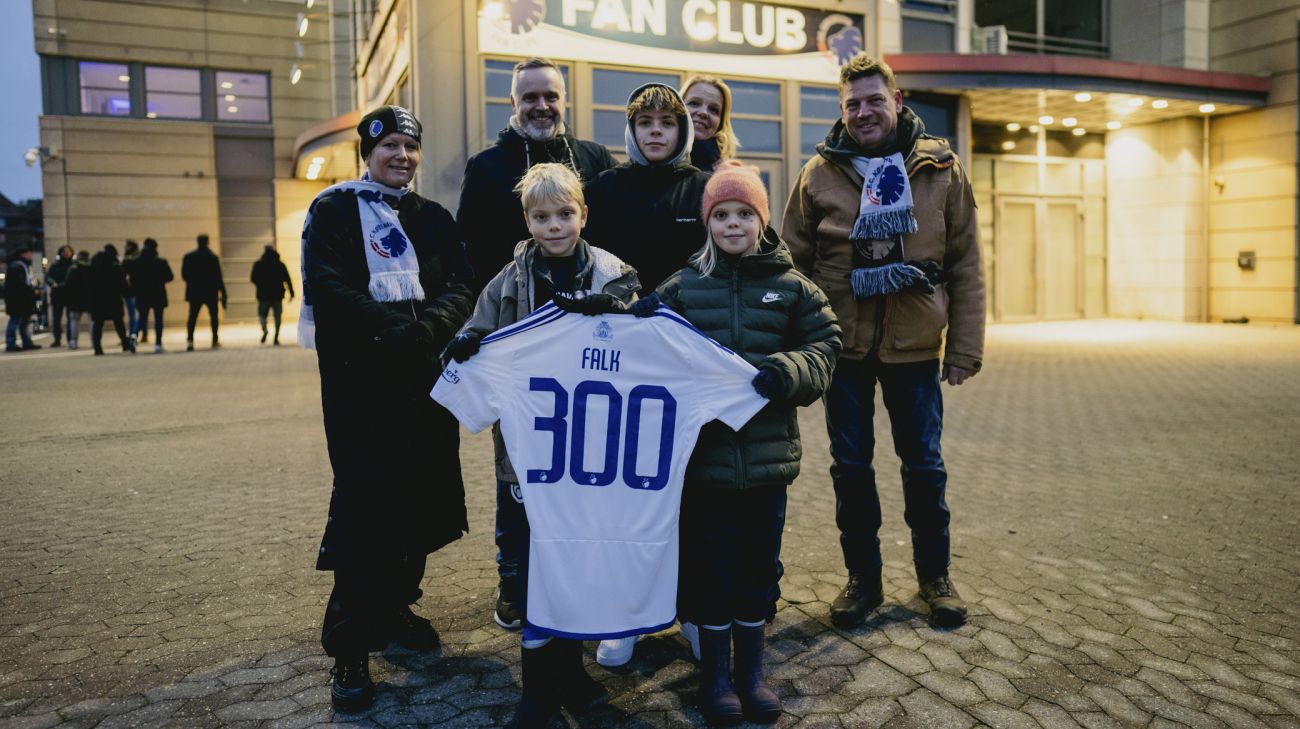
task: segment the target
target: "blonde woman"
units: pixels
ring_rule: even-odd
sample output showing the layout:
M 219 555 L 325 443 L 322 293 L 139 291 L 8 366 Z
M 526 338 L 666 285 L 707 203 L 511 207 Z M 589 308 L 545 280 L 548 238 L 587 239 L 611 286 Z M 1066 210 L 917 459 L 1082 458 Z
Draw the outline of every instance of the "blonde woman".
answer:
M 732 95 L 730 89 L 720 78 L 704 75 L 693 75 L 684 83 L 682 96 L 694 129 L 694 143 L 691 153 L 691 165 L 706 172 L 712 172 L 720 161 L 734 158 L 740 144 L 731 126 Z

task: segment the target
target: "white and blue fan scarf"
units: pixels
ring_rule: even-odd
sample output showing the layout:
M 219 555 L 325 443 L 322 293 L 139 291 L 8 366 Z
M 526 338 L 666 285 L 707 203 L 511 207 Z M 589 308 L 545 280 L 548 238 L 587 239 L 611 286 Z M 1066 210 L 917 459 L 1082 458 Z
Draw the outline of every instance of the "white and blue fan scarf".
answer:
M 851 158 L 852 165 L 862 176 L 864 181 L 859 214 L 849 237 L 853 240 L 895 240 L 903 234 L 917 232 L 917 222 L 913 213 L 913 200 L 902 152 L 883 157 L 855 156 Z
M 394 188 L 372 181 L 367 171 L 361 179 L 333 185 L 317 195 L 308 210 L 302 233 L 302 304 L 298 327 L 299 346 L 315 349 L 315 326 L 311 291 L 306 273 L 307 251 L 307 235 L 316 205 L 326 195 L 341 191 L 353 194 L 357 200 L 367 266 L 370 275 L 368 289 L 372 298 L 381 302 L 424 301 L 425 295 L 420 281 L 418 259 L 409 238 L 403 229 L 393 205 L 410 191 L 409 187 Z

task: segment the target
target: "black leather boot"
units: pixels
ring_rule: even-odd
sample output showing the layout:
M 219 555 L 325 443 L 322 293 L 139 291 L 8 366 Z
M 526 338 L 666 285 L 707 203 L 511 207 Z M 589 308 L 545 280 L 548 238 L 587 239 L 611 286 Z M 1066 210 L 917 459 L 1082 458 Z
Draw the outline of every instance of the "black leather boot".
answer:
M 765 646 L 765 625 L 749 627 L 736 624 L 733 628 L 734 662 L 734 685 L 743 708 L 744 717 L 748 720 L 764 724 L 775 722 L 783 711 L 780 699 L 765 681 L 763 671 L 763 657 Z
M 577 640 L 554 638 L 543 650 L 552 650 L 555 657 L 555 672 L 559 680 L 557 684 L 559 703 L 571 713 L 579 714 L 608 703 L 608 694 L 604 686 L 591 677 L 585 670 L 582 652 L 582 643 Z
M 867 614 L 883 603 L 883 587 L 881 573 L 863 574 L 850 573 L 847 584 L 833 602 L 831 607 L 830 616 L 833 624 L 843 630 L 851 629 L 861 624 Z
M 370 676 L 368 655 L 363 654 L 358 657 L 336 658 L 334 667 L 331 671 L 331 701 L 337 711 L 348 713 L 363 711 L 374 702 L 375 688 Z
M 552 644 L 557 641 L 553 639 L 547 645 L 537 648 L 521 648 L 522 696 L 514 717 L 509 726 L 519 729 L 544 729 L 560 710 L 560 704 L 555 691 L 556 662 Z
M 701 654 L 700 669 L 700 708 L 709 724 L 716 726 L 729 726 L 739 723 L 743 715 L 741 702 L 732 684 L 731 671 L 731 629 L 713 630 L 700 626 L 699 634 Z

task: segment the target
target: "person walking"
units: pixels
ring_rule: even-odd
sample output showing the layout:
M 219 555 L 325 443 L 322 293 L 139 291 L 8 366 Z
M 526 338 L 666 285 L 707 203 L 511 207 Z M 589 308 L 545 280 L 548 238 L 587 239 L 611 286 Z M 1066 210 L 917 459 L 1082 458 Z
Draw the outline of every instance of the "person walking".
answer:
M 474 288 L 476 295 L 504 267 L 512 263 L 518 243 L 531 237 L 516 187 L 527 172 L 540 163 L 559 163 L 571 169 L 585 184 L 616 164 L 608 150 L 598 143 L 574 138 L 565 128 L 566 93 L 563 75 L 554 63 L 542 58 L 531 58 L 517 64 L 513 70 L 510 100 L 513 112 L 505 129 L 500 131 L 496 143 L 468 159 L 463 178 L 457 220 L 475 273 Z M 527 533 L 517 528 L 526 523 L 522 502 L 517 492 L 499 485 L 497 495 L 496 545 L 497 549 L 498 587 L 493 620 L 507 630 L 518 630 L 522 623 L 523 586 L 518 581 L 521 550 L 527 547 Z
M 150 315 L 153 315 L 155 332 L 154 347 L 155 353 L 164 353 L 163 343 L 164 309 L 169 305 L 166 284 L 174 280 L 174 275 L 168 261 L 157 254 L 158 242 L 151 238 L 146 238 L 142 250 L 133 267 L 132 284 L 139 311 L 137 342 L 147 342 L 147 333 Z
M 123 254 L 122 267 L 126 280 L 126 289 L 124 297 L 127 315 L 126 323 L 128 333 L 134 338 L 137 334 L 137 322 L 138 318 L 137 299 L 134 288 L 134 265 L 140 253 L 139 244 L 134 240 L 126 240 Z
M 731 124 L 732 96 L 730 87 L 720 79 L 709 75 L 698 74 L 689 77 L 683 87 L 682 97 L 691 120 L 694 136 L 690 158 L 691 165 L 705 172 L 713 172 L 721 162 L 735 158 L 740 144 Z
M 51 346 L 56 348 L 62 346 L 65 314 L 71 312 L 67 307 L 67 296 L 63 286 L 73 265 L 73 249 L 67 245 L 59 247 L 56 260 L 46 272 L 45 281 L 49 291 L 49 298 L 51 309 L 51 323 L 53 338 Z
M 62 287 L 66 298 L 68 329 L 68 350 L 78 349 L 78 336 L 83 315 L 90 310 L 89 270 L 90 256 L 88 250 L 77 251 Z
M 210 242 L 208 234 L 197 235 L 197 248 L 184 256 L 182 262 L 182 278 L 186 284 L 186 300 L 189 306 L 187 321 L 187 351 L 194 351 L 194 332 L 200 309 L 206 307 L 209 315 L 212 335 L 211 345 L 214 349 L 220 347 L 219 336 L 219 318 L 217 310 L 218 300 L 223 310 L 227 307 L 227 297 L 219 257 L 209 249 Z
M 89 295 L 89 303 L 92 321 L 92 343 L 95 355 L 103 355 L 102 338 L 105 322 L 112 322 L 124 352 L 136 352 L 134 337 L 128 335 L 123 318 L 124 297 L 127 287 L 126 278 L 118 259 L 117 248 L 112 244 L 107 244 L 102 251 L 96 254 L 91 260 L 87 278 Z
M 29 320 L 36 311 L 37 291 L 31 272 L 32 251 L 27 248 L 22 248 L 11 255 L 7 261 L 4 296 L 8 320 L 6 328 L 6 352 L 19 352 L 40 349 L 42 345 L 34 344 L 29 329 Z
M 964 168 L 946 140 L 926 135 L 922 120 L 904 104 L 891 68 L 880 60 L 861 53 L 840 69 L 840 117 L 802 171 L 786 205 L 783 231 L 797 268 L 825 290 L 845 332 L 843 352 L 824 400 L 832 460 L 831 475 L 836 497 L 836 520 L 849 581 L 831 605 L 831 620 L 842 629 L 854 628 L 883 601 L 882 562 L 878 533 L 882 519 L 873 465 L 875 388 L 879 382 L 901 468 L 906 507 L 904 516 L 912 534 L 913 560 L 921 594 L 937 626 L 948 627 L 964 624 L 967 609 L 950 579 L 950 514 L 945 499 L 947 474 L 940 448 L 943 413 L 941 381 L 957 387 L 979 372 L 983 364 L 985 305 L 977 217 L 971 185 Z
M 294 298 L 295 294 L 288 270 L 274 246 L 267 245 L 261 258 L 253 264 L 250 280 L 255 286 L 258 303 L 258 316 L 262 331 L 261 343 L 265 343 L 268 335 L 267 318 L 269 313 L 273 313 L 275 327 L 273 345 L 279 346 L 283 301 L 286 289 L 291 302 Z
M 459 538 L 468 528 L 459 456 L 459 428 L 453 416 L 428 396 L 441 371 L 436 358 L 469 316 L 471 272 L 452 216 L 439 205 L 411 191 L 410 185 L 421 159 L 421 124 L 404 108 L 385 105 L 365 115 L 357 129 L 366 172 L 360 180 L 337 184 L 320 193 L 310 206 L 303 234 L 303 285 L 299 343 L 317 350 L 326 441 L 334 478 L 329 513 L 316 564 L 318 570 L 332 571 L 334 579 L 322 624 L 321 641 L 326 654 L 334 658 L 331 701 L 339 711 L 360 711 L 375 698 L 368 654 L 392 642 L 416 650 L 430 650 L 440 643 L 434 627 L 410 609 L 420 596 L 427 555 Z

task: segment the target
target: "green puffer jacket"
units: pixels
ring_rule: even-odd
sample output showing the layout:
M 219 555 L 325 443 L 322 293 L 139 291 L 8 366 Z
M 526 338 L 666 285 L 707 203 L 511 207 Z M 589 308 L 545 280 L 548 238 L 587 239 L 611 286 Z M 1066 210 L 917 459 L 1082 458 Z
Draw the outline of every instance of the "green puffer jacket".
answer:
M 784 393 L 766 406 L 738 432 L 715 420 L 702 429 L 686 473 L 687 488 L 742 489 L 766 485 L 789 484 L 798 476 L 802 452 L 796 408 L 816 401 L 828 387 L 841 346 L 839 325 L 824 292 L 795 269 L 787 246 L 769 228 L 756 254 L 737 259 L 723 256 L 710 276 L 704 278 L 693 267 L 682 268 L 657 289 L 663 303 L 680 314 L 702 332 L 731 349 L 755 367 L 775 369 L 784 384 Z

